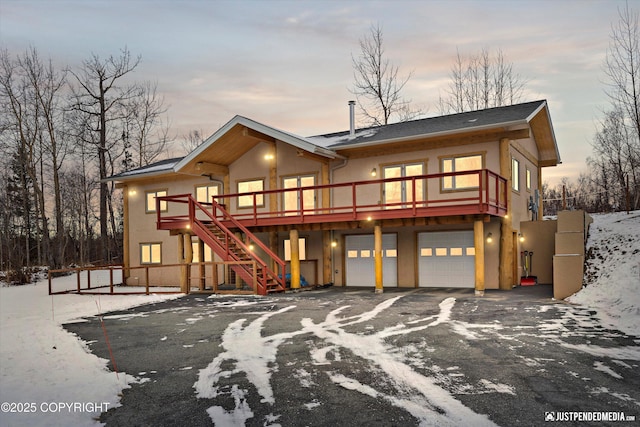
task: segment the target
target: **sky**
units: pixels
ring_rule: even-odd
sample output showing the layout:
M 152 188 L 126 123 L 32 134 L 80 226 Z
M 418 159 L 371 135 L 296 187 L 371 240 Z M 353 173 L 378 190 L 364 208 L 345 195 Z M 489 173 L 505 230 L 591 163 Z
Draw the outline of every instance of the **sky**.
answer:
M 167 107 L 172 133 L 180 139 L 191 130 L 199 130 L 208 136 L 237 114 L 304 137 L 349 129 L 348 101 L 354 97 L 350 90 L 353 84 L 352 56 L 359 54 L 359 42 L 376 23 L 383 29 L 385 53 L 390 61 L 399 67 L 401 75 L 412 74 L 402 94 L 429 116 L 439 115 L 437 104 L 439 96 L 446 94 L 451 68 L 458 51 L 463 55 L 477 54 L 481 49 L 500 50 L 527 84 L 522 102 L 547 99 L 562 160 L 560 167 L 544 169 L 542 178 L 554 185 L 563 177 L 574 179 L 588 168 L 584 160 L 592 153 L 590 144 L 608 104 L 603 65 L 610 39 L 611 25 L 618 21 L 618 9 L 625 1 L 559 0 L 516 1 L 465 0 L 362 1 L 346 0 L 286 1 L 160 0 L 0 0 L 0 47 L 16 55 L 33 45 L 43 58 L 49 58 L 60 67 L 78 67 L 95 53 L 101 58 L 116 57 L 125 46 L 134 56 L 141 55 L 141 63 L 131 76 L 135 81 L 155 81 Z M 640 6 L 640 2 L 630 1 L 631 7 Z

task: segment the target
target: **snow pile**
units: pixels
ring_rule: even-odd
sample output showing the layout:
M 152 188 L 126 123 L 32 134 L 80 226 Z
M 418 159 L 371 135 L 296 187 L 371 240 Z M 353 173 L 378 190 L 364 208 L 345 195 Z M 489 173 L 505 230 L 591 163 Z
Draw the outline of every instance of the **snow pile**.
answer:
M 640 211 L 634 211 L 628 214 L 624 212 L 608 214 L 592 214 L 594 221 L 590 227 L 587 245 L 587 256 L 585 278 L 585 288 L 565 300 L 572 303 L 584 305 L 596 310 L 599 318 L 606 325 L 631 335 L 638 335 L 640 330 Z
M 124 309 L 134 306 L 152 303 L 177 297 L 179 295 L 116 295 L 112 296 L 86 295 L 64 295 L 48 296 L 48 282 L 44 280 L 32 285 L 0 287 L 0 401 L 4 405 L 0 414 L 0 426 L 93 426 L 99 424 L 92 418 L 112 407 L 119 406 L 118 394 L 137 379 L 122 372 L 117 375 L 107 369 L 108 361 L 91 354 L 83 342 L 63 329 L 61 325 L 104 312 Z M 74 288 L 76 276 L 69 276 L 53 280 L 66 288 Z

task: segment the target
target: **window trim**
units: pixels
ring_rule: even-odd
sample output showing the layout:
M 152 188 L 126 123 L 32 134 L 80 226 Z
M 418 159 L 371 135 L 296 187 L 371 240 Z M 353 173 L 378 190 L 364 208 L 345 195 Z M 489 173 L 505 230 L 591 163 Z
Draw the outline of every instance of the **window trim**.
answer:
M 207 183 L 209 184 L 204 184 L 194 185 L 194 198 L 200 203 L 211 203 L 211 195 L 209 195 L 209 191 L 207 190 L 208 195 L 208 199 L 205 202 L 198 200 L 198 189 L 203 188 L 208 188 L 206 189 L 213 187 L 217 188 L 218 194 L 215 196 L 218 196 L 222 194 L 222 184 L 220 183 Z
M 237 209 L 251 209 L 254 207 L 253 202 L 245 205 L 240 203 L 243 197 L 249 197 L 251 193 L 260 192 L 265 190 L 265 177 L 261 177 L 257 178 L 252 178 L 237 180 L 236 183 L 237 194 L 248 194 L 245 196 L 239 195 L 237 198 Z M 244 183 L 249 183 L 252 182 L 262 182 L 262 190 L 256 191 L 250 191 L 240 192 L 240 185 Z M 261 199 L 261 203 L 256 203 L 256 208 L 263 207 L 265 206 L 265 198 L 263 193 L 257 197 Z
M 444 173 L 444 160 L 452 160 L 452 172 L 462 172 L 467 170 L 455 171 L 455 159 L 462 158 L 476 157 L 479 156 L 481 160 L 481 165 L 480 169 L 486 169 L 486 151 L 479 151 L 477 152 L 463 153 L 439 156 L 438 159 L 440 173 Z M 456 187 L 456 175 L 451 178 L 452 185 L 451 188 L 445 188 L 444 177 L 440 179 L 440 193 L 449 193 L 473 191 L 478 189 L 479 185 L 474 186 Z
M 162 242 L 140 242 L 139 247 L 140 265 L 162 265 Z M 153 258 L 153 247 L 158 245 L 159 251 L 159 261 L 154 263 Z M 149 246 L 149 253 L 150 259 L 146 263 L 143 258 L 143 248 Z
M 155 198 L 158 197 L 158 193 L 165 192 L 159 197 L 168 196 L 168 188 L 163 188 L 165 189 L 149 190 L 145 191 L 145 213 L 149 214 L 153 214 L 157 213 L 155 206 Z M 168 203 L 164 201 L 164 209 L 163 204 L 161 200 L 160 212 L 168 212 Z M 154 194 L 154 204 L 152 208 L 150 208 L 148 203 L 149 201 L 148 197 L 150 194 Z
M 520 160 L 512 156 L 511 161 L 511 177 L 512 185 L 511 187 L 512 191 L 519 193 L 521 188 L 520 171 Z

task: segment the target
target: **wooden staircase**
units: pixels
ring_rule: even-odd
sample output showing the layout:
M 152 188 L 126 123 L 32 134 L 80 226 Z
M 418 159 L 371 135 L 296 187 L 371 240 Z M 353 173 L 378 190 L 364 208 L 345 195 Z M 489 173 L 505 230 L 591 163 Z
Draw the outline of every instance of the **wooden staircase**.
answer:
M 157 202 L 161 201 L 188 204 L 188 217 L 182 216 L 163 216 L 159 209 L 157 228 L 167 230 L 188 228 L 210 247 L 223 261 L 237 262 L 229 265 L 236 274 L 253 287 L 256 293 L 262 295 L 285 291 L 285 263 L 244 226 L 233 218 L 224 208 L 214 200 L 210 203 L 204 204 L 198 202 L 189 194 L 160 197 Z M 242 232 L 246 236 L 244 242 L 238 237 L 222 222 L 233 224 L 235 230 Z M 258 256 L 258 250 L 266 260 Z

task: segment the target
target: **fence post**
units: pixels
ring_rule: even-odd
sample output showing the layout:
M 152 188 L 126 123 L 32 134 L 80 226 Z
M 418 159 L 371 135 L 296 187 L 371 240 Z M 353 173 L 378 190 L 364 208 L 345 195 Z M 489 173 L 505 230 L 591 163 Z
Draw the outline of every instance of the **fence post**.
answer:
M 145 279 L 146 295 L 149 295 L 149 268 L 147 265 L 145 268 Z
M 111 267 L 109 268 L 110 284 L 110 294 L 111 294 L 115 293 L 113 291 L 114 284 L 113 283 L 113 267 Z
M 52 293 L 52 283 L 51 272 L 52 271 L 48 270 L 48 291 L 50 296 Z
M 80 293 L 81 291 L 81 280 L 80 276 L 81 272 L 81 269 L 78 269 L 76 270 L 77 274 L 77 292 Z

